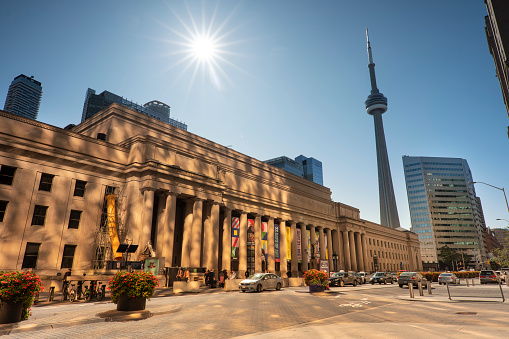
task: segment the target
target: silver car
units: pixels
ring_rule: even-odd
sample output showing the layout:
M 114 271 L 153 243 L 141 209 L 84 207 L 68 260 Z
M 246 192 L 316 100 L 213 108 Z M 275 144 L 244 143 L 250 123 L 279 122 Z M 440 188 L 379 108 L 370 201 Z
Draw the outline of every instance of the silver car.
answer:
M 281 290 L 282 284 L 282 279 L 278 276 L 274 274 L 270 273 L 257 273 L 250 276 L 246 279 L 241 281 L 239 285 L 239 290 L 243 292 L 249 291 L 253 291 L 260 292 L 264 290 L 269 289 Z
M 439 285 L 444 284 L 450 283 L 454 284 L 458 284 L 460 283 L 460 279 L 453 273 L 441 273 L 438 278 Z

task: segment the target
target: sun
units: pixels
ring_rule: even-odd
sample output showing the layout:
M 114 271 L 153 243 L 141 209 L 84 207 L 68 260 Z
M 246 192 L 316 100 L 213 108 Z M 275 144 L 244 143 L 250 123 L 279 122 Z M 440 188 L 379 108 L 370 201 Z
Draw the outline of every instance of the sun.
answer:
M 203 61 L 210 61 L 214 59 L 217 55 L 218 51 L 217 50 L 217 44 L 212 38 L 204 36 L 197 36 L 192 43 L 191 50 L 193 55 L 197 58 Z
M 171 40 L 166 40 L 172 48 L 170 55 L 181 55 L 179 59 L 171 65 L 170 70 L 177 67 L 181 70 L 174 80 L 176 82 L 184 78 L 189 79 L 191 87 L 198 76 L 204 79 L 208 78 L 215 87 L 223 90 L 225 83 L 234 84 L 227 71 L 232 69 L 241 70 L 230 58 L 244 56 L 231 49 L 236 45 L 245 41 L 235 41 L 231 39 L 238 27 L 228 29 L 229 23 L 236 9 L 221 19 L 217 5 L 211 12 L 202 7 L 200 20 L 195 19 L 190 8 L 186 5 L 188 18 L 186 19 L 169 7 L 177 21 L 171 26 L 161 23 L 171 34 Z

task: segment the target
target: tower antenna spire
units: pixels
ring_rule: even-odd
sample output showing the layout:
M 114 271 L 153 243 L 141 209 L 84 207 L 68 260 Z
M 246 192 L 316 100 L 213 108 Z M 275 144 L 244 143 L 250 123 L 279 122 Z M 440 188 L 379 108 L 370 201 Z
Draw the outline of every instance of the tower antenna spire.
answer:
M 377 87 L 374 67 L 375 65 L 372 58 L 372 54 L 367 25 L 366 27 L 367 49 L 369 62 L 368 66 L 370 75 L 371 85 L 371 93 L 365 102 L 366 110 L 368 114 L 372 115 L 374 119 L 378 169 L 380 208 L 380 224 L 392 228 L 396 228 L 400 227 L 399 220 L 394 192 L 387 151 L 382 119 L 382 114 L 387 111 L 387 98 L 379 91 Z

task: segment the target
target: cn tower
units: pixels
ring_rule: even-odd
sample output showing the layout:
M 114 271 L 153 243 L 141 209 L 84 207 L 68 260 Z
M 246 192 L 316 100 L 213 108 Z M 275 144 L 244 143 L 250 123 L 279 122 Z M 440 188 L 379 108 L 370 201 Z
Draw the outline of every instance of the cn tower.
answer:
M 390 168 L 383 126 L 382 116 L 387 110 L 387 99 L 377 88 L 374 65 L 372 55 L 367 26 L 366 28 L 367 47 L 369 63 L 368 65 L 371 83 L 371 93 L 365 102 L 366 112 L 374 117 L 374 121 L 376 145 L 378 172 L 379 188 L 380 210 L 380 224 L 392 228 L 396 228 L 400 227 Z

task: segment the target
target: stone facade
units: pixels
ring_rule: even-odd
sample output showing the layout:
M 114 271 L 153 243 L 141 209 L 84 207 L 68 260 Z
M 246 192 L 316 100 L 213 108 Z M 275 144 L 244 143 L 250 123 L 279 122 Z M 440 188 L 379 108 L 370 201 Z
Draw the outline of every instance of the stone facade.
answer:
M 0 224 L 0 269 L 18 269 L 31 267 L 42 274 L 54 274 L 71 265 L 74 272 L 93 272 L 98 244 L 97 235 L 105 219 L 105 197 L 113 186 L 122 196 L 122 203 L 117 206 L 123 228 L 120 241 L 139 245 L 138 250 L 131 255 L 132 260 L 143 259 L 146 244 L 150 241 L 157 257 L 163 258 L 165 267 L 204 267 L 215 270 L 234 269 L 240 277 L 247 270 L 276 272 L 284 276 L 289 269 L 293 277 L 300 275 L 319 259 L 328 260 L 331 270 L 374 271 L 373 255 L 377 253 L 379 270 L 421 269 L 418 237 L 405 229 L 392 229 L 360 219 L 359 209 L 331 201 L 331 190 L 245 155 L 117 104 L 112 105 L 69 131 L 0 111 L 0 207 L 5 206 Z M 239 243 L 238 256 L 232 260 L 232 217 L 239 220 Z M 267 227 L 266 261 L 262 256 L 261 227 Z M 279 225 L 279 263 L 274 248 L 274 224 Z M 319 249 L 314 253 L 308 251 L 310 239 Z M 302 243 L 301 259 L 299 264 L 298 242 Z M 297 229 L 311 231 L 309 238 Z M 255 235 L 248 242 L 248 231 Z M 287 251 L 287 228 L 290 247 Z

